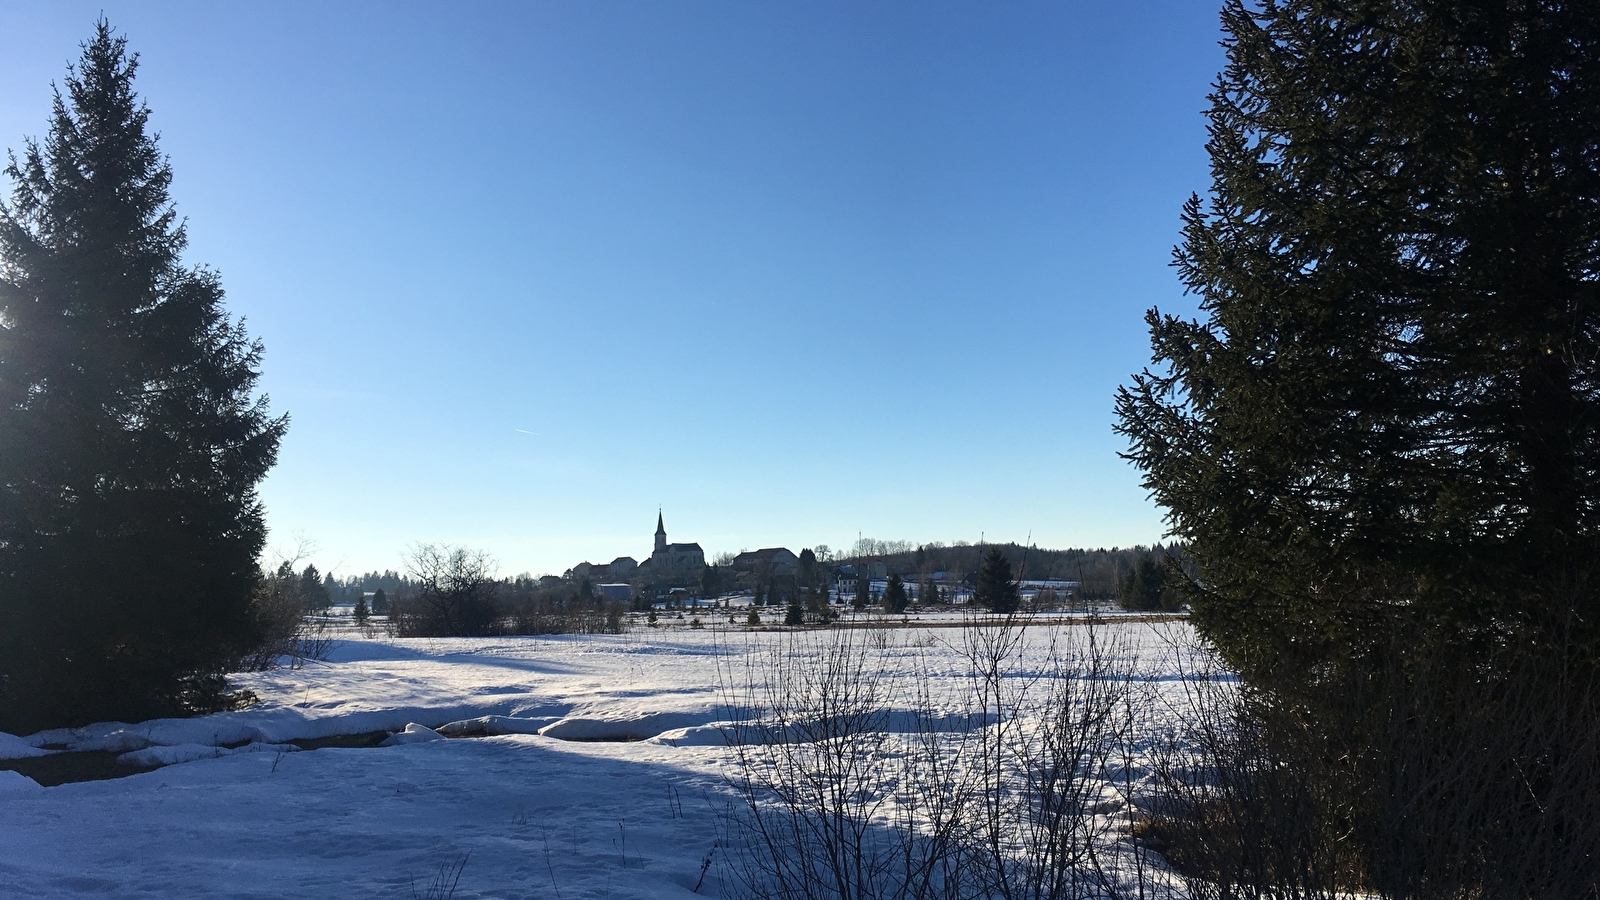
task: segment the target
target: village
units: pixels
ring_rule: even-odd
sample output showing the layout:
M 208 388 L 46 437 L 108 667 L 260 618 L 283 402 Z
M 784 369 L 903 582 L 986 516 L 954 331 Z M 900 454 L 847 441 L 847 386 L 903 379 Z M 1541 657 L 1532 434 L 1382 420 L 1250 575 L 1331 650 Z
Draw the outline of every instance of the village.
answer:
M 798 596 L 813 597 L 819 605 L 857 608 L 880 605 L 896 577 L 908 601 L 923 605 L 962 605 L 972 602 L 975 573 L 940 571 L 927 566 L 895 566 L 882 559 L 835 560 L 832 550 L 803 548 L 798 554 L 784 546 L 742 551 L 708 563 L 700 543 L 669 543 L 663 514 L 659 512 L 652 553 L 642 562 L 624 555 L 602 565 L 585 561 L 570 568 L 562 578 L 544 577 L 552 585 L 565 581 L 583 585 L 594 597 L 632 604 L 635 608 L 728 607 L 787 605 Z M 1051 605 L 1068 602 L 1078 587 L 1077 581 L 1049 578 L 1016 581 L 1023 602 L 1043 601 Z

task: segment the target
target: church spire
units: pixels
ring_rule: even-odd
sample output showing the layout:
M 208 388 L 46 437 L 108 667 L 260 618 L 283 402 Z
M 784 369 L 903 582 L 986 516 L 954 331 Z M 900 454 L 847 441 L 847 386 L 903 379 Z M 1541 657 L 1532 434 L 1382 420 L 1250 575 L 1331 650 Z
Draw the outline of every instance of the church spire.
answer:
M 658 523 L 655 535 L 655 550 L 658 554 L 666 549 L 666 534 L 664 526 L 664 520 L 658 507 Z

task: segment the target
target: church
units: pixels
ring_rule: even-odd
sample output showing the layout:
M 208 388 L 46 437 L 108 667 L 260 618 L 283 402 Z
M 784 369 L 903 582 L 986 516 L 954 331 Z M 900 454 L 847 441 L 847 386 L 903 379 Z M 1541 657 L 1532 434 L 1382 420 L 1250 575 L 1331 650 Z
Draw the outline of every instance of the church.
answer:
M 668 543 L 662 515 L 658 510 L 658 523 L 654 538 L 654 549 L 649 559 L 639 568 L 648 570 L 650 574 L 659 577 L 667 573 L 688 573 L 697 574 L 706 565 L 703 551 L 698 543 Z

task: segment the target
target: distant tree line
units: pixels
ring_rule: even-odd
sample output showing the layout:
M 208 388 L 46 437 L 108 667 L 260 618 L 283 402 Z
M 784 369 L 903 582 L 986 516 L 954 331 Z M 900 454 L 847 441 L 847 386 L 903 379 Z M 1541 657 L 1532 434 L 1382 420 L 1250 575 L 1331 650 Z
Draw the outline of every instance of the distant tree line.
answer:
M 1051 550 L 1010 543 L 997 544 L 937 543 L 913 544 L 901 541 L 881 541 L 865 538 L 857 542 L 855 550 L 890 551 L 864 554 L 853 552 L 834 561 L 845 566 L 881 561 L 887 568 L 923 585 L 934 572 L 944 572 L 947 580 L 974 587 L 986 555 L 997 552 L 1009 565 L 1015 580 L 1063 580 L 1078 582 L 1077 599 L 1081 602 L 1104 603 L 1125 600 L 1125 587 L 1136 571 L 1168 556 L 1181 556 L 1181 546 L 1159 544 L 1121 548 Z M 1159 604 L 1129 608 L 1167 608 Z

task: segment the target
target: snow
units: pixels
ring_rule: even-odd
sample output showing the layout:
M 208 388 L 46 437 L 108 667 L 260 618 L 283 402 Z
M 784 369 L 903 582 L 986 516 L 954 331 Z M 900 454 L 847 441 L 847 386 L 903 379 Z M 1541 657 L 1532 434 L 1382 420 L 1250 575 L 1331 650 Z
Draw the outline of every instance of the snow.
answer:
M 26 758 L 47 755 L 48 751 L 39 748 L 29 740 L 0 731 L 0 760 Z
M 39 784 L 26 776 L 12 771 L 0 770 L 0 794 L 37 790 L 43 790 Z
M 403 730 L 391 735 L 382 741 L 379 746 L 384 747 L 389 747 L 433 741 L 446 740 L 445 736 L 434 730 L 417 723 L 408 723 Z
M 157 767 L 245 753 L 269 752 L 278 753 L 298 752 L 301 748 L 292 744 L 274 744 L 253 742 L 240 747 L 233 748 L 191 743 L 151 747 L 121 754 L 116 758 L 119 764 L 137 767 Z
M 0 757 L 36 755 L 48 748 L 115 750 L 130 764 L 163 767 L 129 777 L 43 788 L 15 773 L 0 771 L 0 896 L 145 898 L 371 896 L 420 896 L 440 870 L 463 863 L 457 898 L 617 898 L 734 896 L 726 868 L 713 864 L 696 894 L 706 856 L 719 838 L 719 814 L 733 798 L 726 780 L 738 756 L 728 739 L 738 733 L 726 686 L 766 670 L 788 634 L 671 627 L 611 635 L 446 639 L 355 637 L 340 642 L 328 662 L 235 677 L 263 700 L 251 709 L 184 720 L 112 723 L 19 737 L 0 735 Z M 926 673 L 934 699 L 961 688 L 966 671 L 961 628 L 893 628 L 877 632 L 886 663 Z M 1111 625 L 1149 658 L 1143 676 L 1159 689 L 1176 675 L 1159 667 L 1160 625 Z M 329 748 L 296 753 L 289 740 L 392 731 L 382 748 Z M 905 695 L 884 720 L 885 730 L 910 730 L 913 698 Z M 940 726 L 954 731 L 983 725 L 951 715 Z
M 490 715 L 449 723 L 436 729 L 439 734 L 451 737 L 466 737 L 489 736 L 512 734 L 538 734 L 542 728 L 560 720 L 560 717 L 526 717 L 496 716 Z

